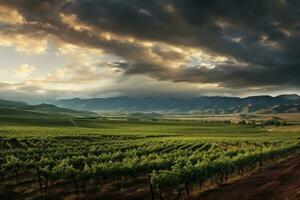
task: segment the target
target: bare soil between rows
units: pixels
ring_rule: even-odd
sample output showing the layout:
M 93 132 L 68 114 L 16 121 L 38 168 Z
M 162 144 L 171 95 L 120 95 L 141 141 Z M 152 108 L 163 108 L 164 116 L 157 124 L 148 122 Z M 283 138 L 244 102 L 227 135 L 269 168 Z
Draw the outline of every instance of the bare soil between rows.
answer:
M 255 170 L 241 177 L 236 178 L 222 185 L 206 191 L 200 193 L 199 192 L 194 192 L 193 197 L 187 199 L 200 200 L 300 200 L 300 153 L 295 153 L 295 154 L 271 164 L 261 168 Z

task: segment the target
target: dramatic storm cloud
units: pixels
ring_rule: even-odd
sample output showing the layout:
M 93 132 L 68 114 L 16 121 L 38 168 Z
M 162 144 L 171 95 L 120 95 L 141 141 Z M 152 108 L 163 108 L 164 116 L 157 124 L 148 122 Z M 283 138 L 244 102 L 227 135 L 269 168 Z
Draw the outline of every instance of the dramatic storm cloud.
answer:
M 11 0 L 0 0 L 0 55 L 3 59 L 0 71 L 2 93 L 16 92 L 33 93 L 50 97 L 70 96 L 99 96 L 107 94 L 136 95 L 148 96 L 165 94 L 171 96 L 194 96 L 206 94 L 237 95 L 289 92 L 299 92 L 300 86 L 300 1 L 293 0 L 151 0 Z M 9 60 L 19 56 L 23 63 Z M 12 71 L 16 73 L 11 77 L 5 76 Z

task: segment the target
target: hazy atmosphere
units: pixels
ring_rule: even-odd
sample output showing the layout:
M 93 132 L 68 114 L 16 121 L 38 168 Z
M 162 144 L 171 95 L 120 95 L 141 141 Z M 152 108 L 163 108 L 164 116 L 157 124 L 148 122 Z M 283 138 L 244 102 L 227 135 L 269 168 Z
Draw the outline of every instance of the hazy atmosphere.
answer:
M 300 26 L 300 2 L 296 0 L 243 1 L 237 0 L 196 1 L 166 0 L 162 1 L 96 0 L 77 1 L 73 0 L 26 0 L 0 0 L 0 96 L 9 99 L 21 98 L 27 101 L 79 97 L 84 98 L 95 97 L 128 96 L 193 97 L 204 95 L 240 96 L 267 94 L 274 95 L 285 93 L 299 93 L 300 87 L 300 44 L 299 30 Z
M 0 0 L 0 200 L 213 200 L 300 200 L 300 0 Z

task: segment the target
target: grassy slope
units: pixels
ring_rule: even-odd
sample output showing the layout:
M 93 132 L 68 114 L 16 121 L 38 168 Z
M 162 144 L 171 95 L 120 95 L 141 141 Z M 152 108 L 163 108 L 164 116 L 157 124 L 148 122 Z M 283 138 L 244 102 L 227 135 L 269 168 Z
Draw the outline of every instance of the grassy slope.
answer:
M 46 104 L 36 105 L 32 106 L 21 102 L 16 102 L 1 100 L 0 98 L 0 126 L 7 125 L 24 126 L 22 125 L 31 126 L 59 126 L 57 127 L 64 126 L 74 126 L 71 119 L 79 117 L 87 117 L 94 116 L 95 113 L 83 111 L 77 111 L 69 109 L 61 108 L 51 105 Z
M 95 113 L 84 111 L 78 111 L 70 109 L 62 108 L 50 104 L 30 105 L 23 102 L 9 101 L 0 99 L 0 124 L 5 124 L 6 122 L 11 123 L 15 122 L 23 124 L 35 124 L 36 122 L 40 122 L 44 121 L 44 124 L 51 123 L 51 121 L 58 121 L 61 119 L 68 119 L 81 116 L 82 117 L 86 117 L 90 116 L 95 115 Z
M 15 108 L 0 108 L 0 126 L 8 125 L 12 126 L 16 126 L 18 127 L 23 125 L 30 126 L 71 126 L 70 119 L 76 117 L 76 116 L 70 114 L 58 113 L 41 112 L 26 110 Z

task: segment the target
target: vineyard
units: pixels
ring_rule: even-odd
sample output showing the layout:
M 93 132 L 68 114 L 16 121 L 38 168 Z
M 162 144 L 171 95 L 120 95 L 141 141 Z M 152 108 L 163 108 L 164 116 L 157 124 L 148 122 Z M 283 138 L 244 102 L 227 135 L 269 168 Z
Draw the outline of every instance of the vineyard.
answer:
M 299 137 L 297 133 L 270 133 L 261 128 L 248 125 L 189 122 L 154 122 L 150 123 L 128 122 L 102 122 L 94 122 L 90 127 L 54 127 L 26 126 L 22 127 L 4 126 L 0 127 L 0 184 L 2 188 L 2 198 L 7 188 L 19 195 L 18 199 L 35 197 L 35 199 L 62 199 L 74 195 L 79 199 L 85 199 L 86 195 L 95 195 L 99 198 L 112 199 L 124 199 L 140 199 L 133 193 L 139 193 L 146 199 L 181 199 L 186 197 L 194 190 L 210 184 L 221 184 L 225 182 L 231 177 L 241 174 L 294 152 L 300 148 Z M 142 186 L 133 191 L 129 192 L 133 185 Z M 79 126 L 88 122 L 77 122 Z

